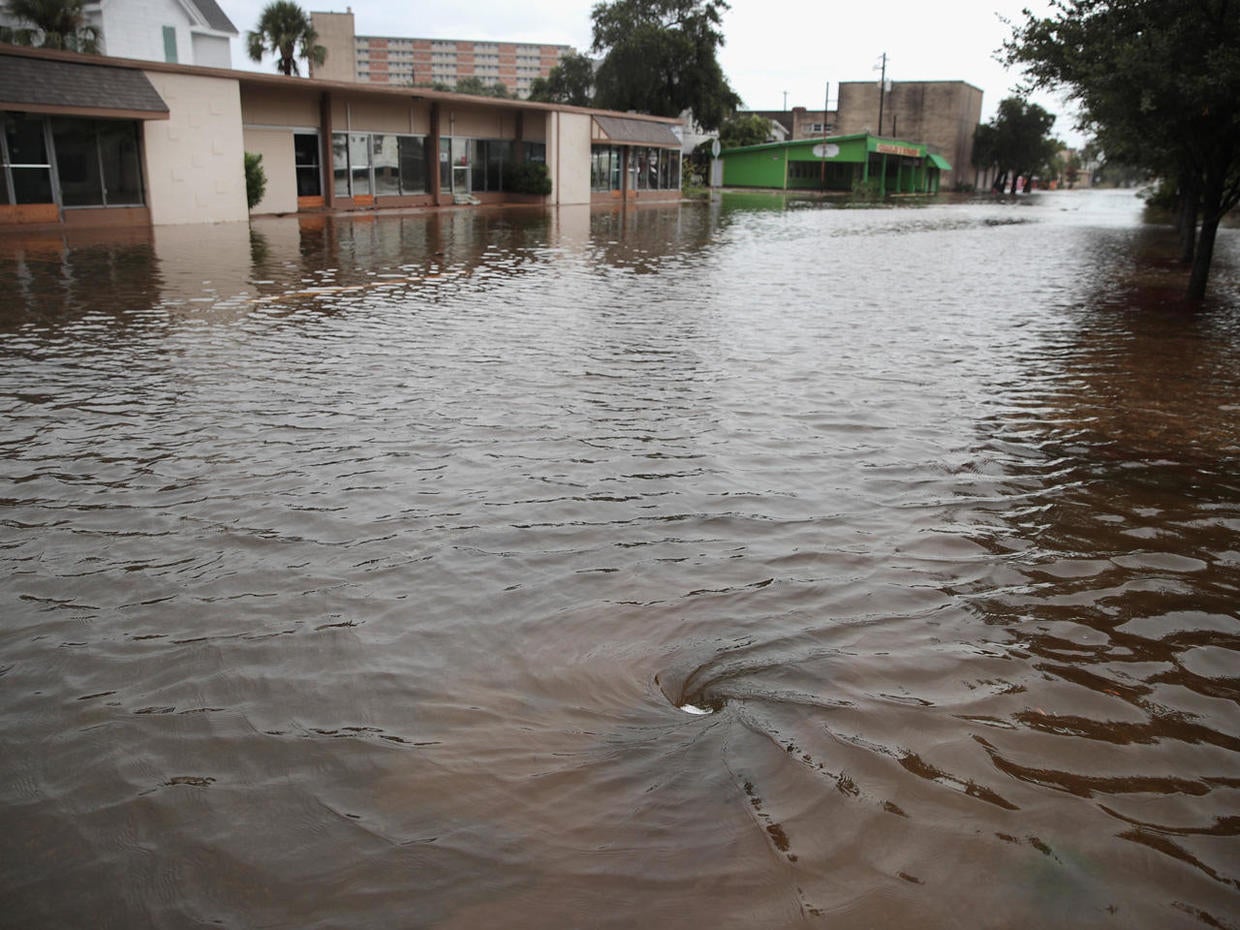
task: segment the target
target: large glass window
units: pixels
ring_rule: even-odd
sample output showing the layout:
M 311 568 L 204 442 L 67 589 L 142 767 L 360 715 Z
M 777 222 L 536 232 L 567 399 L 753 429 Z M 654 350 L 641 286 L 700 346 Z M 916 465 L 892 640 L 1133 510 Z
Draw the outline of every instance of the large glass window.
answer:
M 631 188 L 638 190 L 666 190 L 680 188 L 680 165 L 679 152 L 674 149 L 665 149 L 650 147 L 637 147 L 629 150 L 630 164 L 629 168 Z
M 104 204 L 104 192 L 97 137 L 93 124 L 85 120 L 58 119 L 53 121 L 53 137 L 61 186 L 62 204 L 66 206 L 88 206 Z
M 98 121 L 96 126 L 103 180 L 104 199 L 107 205 L 137 205 L 143 203 L 143 193 L 137 124 L 133 122 L 111 121 Z
M 429 143 L 426 137 L 386 134 L 352 133 L 333 133 L 333 170 L 335 191 L 338 196 L 390 196 L 428 192 L 430 177 L 428 169 Z
M 4 170 L 0 174 L 0 203 L 58 203 L 66 207 L 84 207 L 134 205 L 143 203 L 138 124 L 134 121 L 89 119 L 5 114 L 0 142 Z
M 372 161 L 374 176 L 374 191 L 376 195 L 399 195 L 401 191 L 398 154 L 398 141 L 395 135 L 376 135 L 372 136 Z
M 591 190 L 597 192 L 606 192 L 620 189 L 621 157 L 621 151 L 617 146 L 593 145 L 591 153 Z
M 4 120 L 4 132 L 2 137 L 4 169 L 11 189 L 13 202 L 19 204 L 45 204 L 54 203 L 50 165 L 45 134 L 45 122 L 43 118 L 20 115 L 7 115 Z
M 332 158 L 334 194 L 342 198 L 351 196 L 349 181 L 348 134 L 344 133 L 332 133 Z

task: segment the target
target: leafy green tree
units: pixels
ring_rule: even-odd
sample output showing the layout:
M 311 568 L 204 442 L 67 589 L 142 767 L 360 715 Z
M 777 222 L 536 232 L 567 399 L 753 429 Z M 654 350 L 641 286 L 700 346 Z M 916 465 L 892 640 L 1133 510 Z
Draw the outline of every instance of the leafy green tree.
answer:
M 267 180 L 262 163 L 262 155 L 258 153 L 244 152 L 244 171 L 248 206 L 251 210 L 261 201 L 265 193 Z
M 592 102 L 592 91 L 594 80 L 594 62 L 588 57 L 574 52 L 561 58 L 546 78 L 536 78 L 531 83 L 529 100 L 550 103 L 562 103 L 577 106 L 590 106 Z
M 457 80 L 452 90 L 458 93 L 504 99 L 509 99 L 509 94 L 505 85 L 501 82 L 489 82 L 476 75 L 468 75 Z
M 979 168 L 995 168 L 999 177 L 997 184 L 1006 187 L 1006 181 L 1010 181 L 1012 194 L 1016 192 L 1017 179 L 1022 176 L 1028 178 L 1052 166 L 1062 145 L 1048 133 L 1056 117 L 1041 107 L 1018 97 L 1010 97 L 1000 102 L 997 113 L 989 123 L 978 126 L 974 137 L 973 164 Z
M 1024 67 L 1032 86 L 1064 88 L 1081 105 L 1082 127 L 1093 131 L 1109 160 L 1135 164 L 1177 181 L 1182 203 L 1180 226 L 1189 245 L 1184 257 L 1192 262 L 1187 295 L 1196 300 L 1205 295 L 1219 221 L 1240 202 L 1240 4 L 1233 0 L 1056 0 L 1051 17 L 1037 17 L 1027 11 L 1003 49 L 1007 64 Z
M 725 40 L 720 30 L 722 12 L 730 8 L 724 0 L 613 0 L 596 4 L 593 9 L 593 52 L 605 55 L 596 75 L 595 106 L 619 110 L 632 110 L 662 116 L 676 116 L 691 109 L 696 123 L 707 131 L 715 129 L 740 105 L 740 98 L 731 87 L 716 57 Z
M 771 141 L 771 129 L 770 120 L 753 113 L 735 115 L 725 120 L 719 130 L 719 140 L 721 147 L 727 149 L 762 144 Z
M 262 11 L 255 30 L 247 33 L 247 50 L 252 61 L 261 62 L 264 54 L 269 51 L 276 57 L 276 69 L 286 75 L 299 74 L 298 58 L 307 58 L 313 65 L 322 66 L 326 59 L 327 50 L 319 44 L 317 32 L 313 27 L 309 16 L 293 0 L 272 0 Z
M 29 26 L 0 27 L 0 40 L 14 44 L 72 51 L 90 54 L 99 54 L 100 35 L 98 29 L 87 21 L 83 0 L 9 0 L 4 5 L 6 12 L 16 20 Z

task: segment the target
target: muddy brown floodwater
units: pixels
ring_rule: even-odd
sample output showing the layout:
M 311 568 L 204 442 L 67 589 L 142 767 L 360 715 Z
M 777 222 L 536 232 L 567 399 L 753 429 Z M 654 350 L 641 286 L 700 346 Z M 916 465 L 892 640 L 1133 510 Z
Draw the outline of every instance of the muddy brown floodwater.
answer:
M 1233 927 L 1240 915 L 1240 235 L 1221 234 L 1211 300 L 1193 313 L 1179 303 L 1180 280 L 1130 192 L 1045 194 L 1018 205 L 959 204 L 910 209 L 826 209 L 755 196 L 627 212 L 484 212 L 169 229 L 122 239 L 0 241 L 0 746 L 0 926 L 27 928 L 336 928 Z

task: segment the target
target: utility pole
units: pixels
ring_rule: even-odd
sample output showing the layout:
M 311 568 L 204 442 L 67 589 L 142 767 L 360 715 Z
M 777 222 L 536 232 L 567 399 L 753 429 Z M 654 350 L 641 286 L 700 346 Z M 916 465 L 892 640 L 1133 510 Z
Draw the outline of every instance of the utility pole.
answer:
M 881 136 L 882 132 L 884 103 L 886 90 L 886 80 L 885 76 L 887 59 L 887 54 L 884 52 L 881 57 L 881 72 L 880 81 L 878 86 L 879 94 L 878 129 L 877 134 Z
M 785 89 L 783 92 L 783 112 L 787 112 L 787 99 L 788 93 Z
M 823 131 L 823 155 L 820 159 L 820 190 L 825 190 L 825 181 L 826 141 L 828 137 L 827 124 L 827 119 L 829 103 L 829 82 L 825 84 L 824 97 L 824 106 L 822 127 Z

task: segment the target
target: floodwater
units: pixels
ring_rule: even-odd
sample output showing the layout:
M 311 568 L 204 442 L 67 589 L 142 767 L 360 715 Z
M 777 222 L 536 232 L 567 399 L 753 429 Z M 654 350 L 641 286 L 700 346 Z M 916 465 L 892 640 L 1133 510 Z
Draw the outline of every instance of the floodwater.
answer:
M 1194 311 L 1179 303 L 1180 278 L 1130 192 L 1045 194 L 1017 204 L 960 204 L 901 209 L 828 209 L 755 196 L 626 212 L 480 212 L 161 230 L 124 239 L 0 241 L 0 694 L 0 926 L 28 928 L 327 928 L 1240 927 L 1240 235 L 1221 233 L 1211 300 Z

